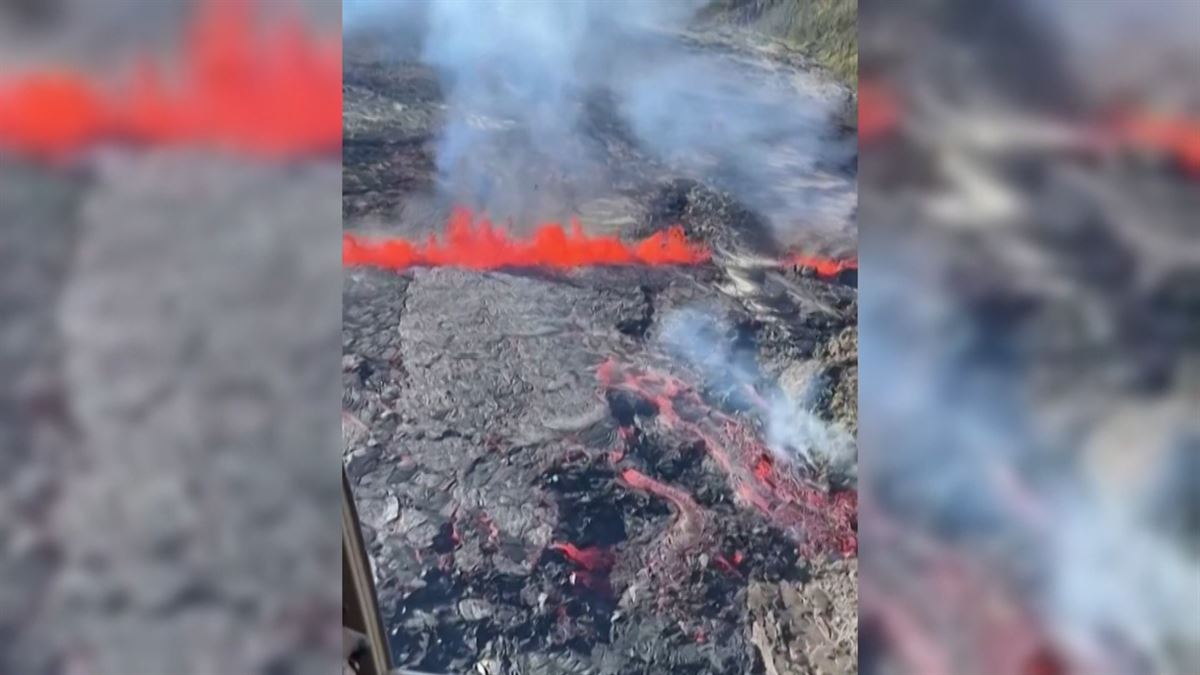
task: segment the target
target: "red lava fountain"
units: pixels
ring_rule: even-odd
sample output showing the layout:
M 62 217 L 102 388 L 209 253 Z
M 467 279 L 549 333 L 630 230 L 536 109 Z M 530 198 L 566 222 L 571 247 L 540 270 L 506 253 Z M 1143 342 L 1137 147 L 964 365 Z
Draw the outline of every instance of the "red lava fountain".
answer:
M 348 266 L 369 266 L 400 270 L 416 266 L 450 266 L 474 269 L 493 269 L 509 267 L 544 267 L 565 268 L 608 265 L 689 265 L 702 263 L 709 259 L 708 251 L 687 241 L 681 228 L 674 227 L 631 245 L 615 237 L 592 237 L 583 232 L 578 223 L 573 223 L 569 232 L 557 223 L 542 224 L 525 240 L 516 240 L 484 218 L 477 220 L 471 211 L 459 207 L 452 213 L 443 240 L 432 236 L 422 244 L 400 239 L 367 240 L 351 234 L 343 235 L 343 265 Z
M 252 154 L 274 157 L 333 151 L 340 147 L 342 127 L 341 66 L 340 36 L 318 41 L 296 19 L 260 36 L 255 33 L 248 2 L 206 1 L 190 29 L 182 53 L 170 60 L 182 63 L 176 87 L 166 84 L 155 61 L 143 57 L 122 87 L 109 87 L 71 69 L 53 69 L 10 78 L 0 75 L 0 146 L 37 156 L 56 158 L 97 142 L 114 141 L 154 144 L 211 144 Z

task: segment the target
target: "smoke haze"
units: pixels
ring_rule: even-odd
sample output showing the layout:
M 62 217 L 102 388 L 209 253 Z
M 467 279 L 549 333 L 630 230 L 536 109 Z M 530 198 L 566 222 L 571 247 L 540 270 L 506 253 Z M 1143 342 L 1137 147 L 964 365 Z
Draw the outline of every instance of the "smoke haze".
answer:
M 392 26 L 421 34 L 421 59 L 439 73 L 447 112 L 437 141 L 436 162 L 442 195 L 504 219 L 526 222 L 574 216 L 580 203 L 612 193 L 626 167 L 603 166 L 591 146 L 589 107 L 608 100 L 640 148 L 669 167 L 720 186 L 769 218 L 781 240 L 791 243 L 803 230 L 846 233 L 855 206 L 854 181 L 844 170 L 853 160 L 854 144 L 834 137 L 831 120 L 846 93 L 837 85 L 799 70 L 769 70 L 712 49 L 701 50 L 677 37 L 704 3 L 696 0 L 657 2 L 556 2 L 552 0 L 392 3 L 363 1 L 344 3 L 346 31 Z M 567 184 L 555 194 L 545 195 L 557 183 Z
M 821 420 L 808 402 L 788 395 L 762 374 L 751 352 L 736 350 L 723 335 L 727 332 L 720 322 L 695 309 L 678 311 L 666 320 L 662 338 L 665 348 L 698 369 L 711 393 L 739 407 L 759 408 L 754 402 L 761 399 L 764 405 L 759 412 L 768 446 L 779 459 L 792 463 L 799 461 L 833 468 L 841 475 L 852 474 L 856 456 L 855 440 L 843 427 Z

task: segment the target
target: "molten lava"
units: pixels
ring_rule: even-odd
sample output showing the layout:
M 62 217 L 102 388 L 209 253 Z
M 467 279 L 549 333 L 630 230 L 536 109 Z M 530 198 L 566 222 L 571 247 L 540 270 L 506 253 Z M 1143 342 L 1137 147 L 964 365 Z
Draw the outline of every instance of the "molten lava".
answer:
M 451 215 L 443 242 L 432 236 L 422 244 L 402 239 L 367 240 L 351 234 L 343 235 L 343 264 L 347 266 L 371 266 L 397 270 L 417 266 L 449 266 L 473 269 L 494 269 L 508 267 L 549 267 L 564 268 L 605 265 L 687 265 L 703 263 L 709 259 L 709 251 L 687 242 L 681 228 L 675 227 L 631 245 L 613 237 L 592 237 L 583 232 L 576 222 L 569 233 L 556 223 L 543 224 L 527 239 L 515 240 L 485 218 L 477 220 L 470 210 L 458 208 Z
M 212 144 L 258 155 L 285 156 L 337 150 L 341 141 L 341 36 L 319 41 L 310 36 L 299 21 L 291 21 L 257 40 L 247 3 L 207 0 L 190 31 L 185 49 L 175 59 L 183 64 L 178 86 L 165 85 L 158 65 L 144 57 L 123 87 L 110 87 L 70 69 L 47 70 L 0 81 L 0 146 L 37 156 L 54 158 L 101 141 L 120 141 L 154 144 Z
M 852 491 L 828 491 L 814 485 L 795 465 L 774 460 L 771 452 L 743 422 L 707 405 L 697 391 L 678 379 L 662 373 L 637 370 L 609 361 L 599 367 L 598 376 L 603 387 L 636 395 L 654 405 L 660 424 L 680 431 L 703 443 L 710 456 L 727 476 L 732 490 L 741 502 L 758 510 L 778 527 L 796 540 L 802 553 L 813 556 L 829 554 L 851 557 L 857 553 L 857 494 Z M 684 532 L 696 531 L 703 526 L 696 504 L 687 493 L 649 478 L 634 469 L 626 469 L 619 475 L 630 487 L 655 494 L 673 503 L 680 516 L 679 528 Z
M 1200 177 L 1200 121 L 1143 112 L 1119 115 L 1113 126 L 1119 138 L 1128 142 L 1160 152 L 1173 158 L 1186 171 L 1195 177 Z
M 598 547 L 578 547 L 570 543 L 553 543 L 548 548 L 562 552 L 564 556 L 587 571 L 605 573 L 611 569 L 614 563 L 614 559 L 611 553 Z
M 829 279 L 835 277 L 845 271 L 858 269 L 858 263 L 856 259 L 847 259 L 839 260 L 807 255 L 796 252 L 785 259 L 785 265 L 813 269 L 818 277 Z

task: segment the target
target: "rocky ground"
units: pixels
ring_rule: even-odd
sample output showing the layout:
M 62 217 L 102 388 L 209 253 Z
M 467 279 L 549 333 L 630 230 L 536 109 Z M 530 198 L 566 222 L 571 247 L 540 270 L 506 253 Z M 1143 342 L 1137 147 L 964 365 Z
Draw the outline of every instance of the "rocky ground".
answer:
M 700 309 L 713 320 L 720 348 L 756 358 L 758 392 L 779 390 L 852 433 L 856 426 L 857 293 L 853 271 L 832 279 L 770 263 L 802 244 L 831 255 L 853 252 L 854 147 L 830 116 L 816 163 L 780 155 L 777 174 L 793 198 L 819 202 L 822 221 L 807 240 L 782 241 L 770 218 L 723 189 L 720 172 L 655 156 L 637 143 L 601 90 L 584 102 L 587 141 L 602 160 L 603 175 L 578 177 L 546 171 L 537 194 L 515 194 L 531 212 L 579 214 L 586 230 L 636 239 L 674 222 L 715 251 L 714 262 L 691 268 L 468 271 L 454 269 L 346 270 L 343 303 L 344 459 L 355 489 L 396 659 L 408 667 L 435 672 L 542 673 L 851 673 L 857 670 L 857 566 L 795 523 L 824 522 L 830 514 L 797 513 L 793 505 L 764 512 L 747 505 L 746 494 L 781 500 L 788 490 L 843 491 L 849 477 L 761 463 L 763 420 L 665 348 L 664 335 L 683 310 Z M 439 230 L 451 203 L 437 189 L 435 145 L 446 107 L 435 75 L 402 48 L 346 39 L 343 213 L 347 230 L 415 237 Z M 797 74 L 787 81 L 804 87 L 803 58 L 750 40 L 697 35 L 677 38 L 737 61 L 758 78 Z M 496 127 L 491 150 L 508 147 L 503 120 L 480 121 Z M 647 389 L 607 377 L 614 372 L 642 373 Z

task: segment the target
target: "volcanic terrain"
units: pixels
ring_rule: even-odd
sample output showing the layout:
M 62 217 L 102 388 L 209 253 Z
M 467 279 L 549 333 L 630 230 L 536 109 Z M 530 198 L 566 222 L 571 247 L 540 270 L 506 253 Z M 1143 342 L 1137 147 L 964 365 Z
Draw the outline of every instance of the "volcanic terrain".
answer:
M 344 89 L 344 255 L 343 348 L 345 463 L 356 494 L 396 662 L 425 672 L 506 675 L 673 673 L 848 673 L 857 672 L 857 525 L 853 436 L 857 425 L 857 302 L 854 227 L 855 142 L 831 116 L 803 146 L 819 155 L 800 157 L 785 137 L 767 173 L 776 179 L 749 192 L 713 158 L 658 157 L 630 132 L 610 91 L 590 91 L 580 102 L 583 137 L 604 171 L 576 176 L 536 162 L 497 161 L 493 187 L 514 207 L 494 225 L 459 207 L 439 182 L 435 143 L 448 111 L 436 74 L 393 43 L 363 35 L 346 38 Z M 692 34 L 652 37 L 716 56 L 764 86 L 814 87 L 834 111 L 848 94 L 780 45 L 739 34 Z M 488 151 L 526 152 L 522 132 L 501 119 L 479 119 L 487 144 L 474 161 L 489 163 Z M 808 426 L 788 430 L 802 447 L 780 447 L 768 429 L 781 400 Z M 780 227 L 789 204 L 804 202 L 811 227 Z M 572 218 L 561 230 L 540 221 Z

